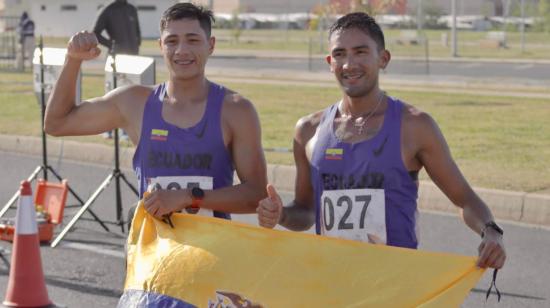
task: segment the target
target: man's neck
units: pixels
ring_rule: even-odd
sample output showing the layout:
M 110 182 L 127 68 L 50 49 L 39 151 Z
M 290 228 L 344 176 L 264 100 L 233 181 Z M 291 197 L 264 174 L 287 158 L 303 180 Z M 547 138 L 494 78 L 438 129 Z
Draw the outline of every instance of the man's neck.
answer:
M 344 95 L 340 108 L 341 108 L 340 112 L 355 117 L 363 115 L 372 111 L 379 105 L 379 101 L 383 98 L 384 92 L 378 88 L 375 88 L 366 95 L 359 97 L 351 97 L 347 95 Z
M 180 80 L 172 78 L 167 81 L 167 95 L 170 103 L 178 104 L 197 103 L 206 101 L 208 93 L 208 88 L 209 82 L 205 77 L 188 80 Z

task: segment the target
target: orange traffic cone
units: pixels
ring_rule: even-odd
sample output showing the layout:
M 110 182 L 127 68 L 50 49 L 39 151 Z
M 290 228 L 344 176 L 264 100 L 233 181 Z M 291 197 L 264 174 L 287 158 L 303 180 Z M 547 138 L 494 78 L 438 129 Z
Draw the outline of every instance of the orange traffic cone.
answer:
M 8 286 L 5 299 L 3 305 L 10 307 L 47 307 L 53 305 L 48 296 L 41 263 L 38 232 L 35 209 L 34 207 L 31 187 L 28 181 L 21 182 L 15 229 L 15 234 L 13 244 L 13 251 L 11 259 L 12 265 L 10 271 Z

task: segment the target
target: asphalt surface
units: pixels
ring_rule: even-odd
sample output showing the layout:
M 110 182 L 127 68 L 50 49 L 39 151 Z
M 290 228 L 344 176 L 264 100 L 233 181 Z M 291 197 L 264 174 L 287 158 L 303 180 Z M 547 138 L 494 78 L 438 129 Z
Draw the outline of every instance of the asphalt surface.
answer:
M 50 298 L 56 303 L 69 307 L 115 307 L 122 292 L 125 272 L 124 251 L 125 236 L 117 225 L 108 225 L 112 232 L 105 232 L 96 221 L 91 220 L 90 214 L 85 214 L 57 248 L 41 247 L 43 266 Z M 550 229 L 502 222 L 505 231 L 507 248 L 509 257 L 505 268 L 499 272 L 497 284 L 503 296 L 501 301 L 498 305 L 494 294 L 485 304 L 485 292 L 489 285 L 490 272 L 486 273 L 483 278 L 465 301 L 463 307 L 550 307 Z M 447 252 L 466 255 L 475 255 L 479 240 L 477 236 L 466 228 L 457 216 L 422 212 L 419 221 L 421 245 L 420 249 Z M 109 166 L 87 164 L 60 160 L 50 156 L 50 165 L 60 174 L 69 180 L 69 184 L 80 197 L 86 199 L 112 170 Z M 18 187 L 20 181 L 26 178 L 42 162 L 40 157 L 0 152 L 0 170 L 4 170 L 0 179 L 0 205 L 5 204 Z M 116 221 L 114 181 L 101 194 L 91 208 L 103 221 Z M 136 201 L 136 196 L 122 183 L 122 202 L 124 217 L 131 205 Z M 6 267 L 0 263 L 0 295 L 6 289 L 8 274 Z M 68 204 L 74 206 L 66 210 L 65 224 L 78 209 L 74 197 L 69 197 Z M 256 224 L 256 215 L 234 215 L 235 220 Z M 131 182 L 137 180 L 132 172 L 128 170 L 122 170 Z M 292 198 L 292 194 L 284 192 L 283 197 L 287 201 Z M 0 241 L 0 247 L 11 248 L 11 244 Z M 14 211 L 10 210 L 6 217 L 14 216 Z
M 524 80 L 534 80 L 550 82 L 550 64 L 518 63 L 507 63 L 503 62 L 499 63 L 471 61 L 458 62 L 452 61 L 434 61 L 410 60 L 392 59 L 385 71 L 388 76 L 395 75 L 399 76 L 408 75 L 456 76 L 474 78 L 516 78 Z M 255 58 L 240 58 L 218 57 L 212 56 L 207 64 L 211 67 L 218 67 L 235 68 L 255 70 L 262 69 L 274 69 L 292 71 L 327 71 L 328 67 L 324 59 L 313 58 L 310 63 L 307 59 L 277 59 Z
M 427 61 L 420 59 L 394 58 L 382 73 L 387 78 L 410 79 L 447 80 L 460 82 L 464 79 L 469 80 L 476 80 L 485 82 L 490 80 L 519 85 L 527 85 L 541 87 L 550 87 L 550 62 L 546 61 L 538 62 L 485 60 L 467 59 L 440 59 Z M 284 57 L 277 54 L 269 55 L 264 55 L 260 57 L 243 54 L 227 54 L 222 51 L 214 54 L 209 58 L 207 68 L 214 71 L 233 70 L 239 70 L 256 72 L 261 71 L 265 72 L 282 71 L 290 75 L 297 73 L 328 73 L 328 67 L 324 59 L 320 57 L 314 57 L 310 59 L 306 57 Z M 161 54 L 149 52 L 142 55 L 156 58 L 157 70 L 164 71 L 165 67 Z M 84 64 L 84 68 L 103 69 L 105 60 L 102 56 L 96 60 Z

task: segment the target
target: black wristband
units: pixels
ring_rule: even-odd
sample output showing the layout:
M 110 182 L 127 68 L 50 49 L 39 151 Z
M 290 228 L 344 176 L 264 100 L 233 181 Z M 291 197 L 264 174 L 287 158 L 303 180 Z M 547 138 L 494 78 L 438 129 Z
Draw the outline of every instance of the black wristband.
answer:
M 503 229 L 498 226 L 494 221 L 491 221 L 486 223 L 484 228 L 481 233 L 481 237 L 484 238 L 486 231 L 489 228 L 491 228 L 501 235 L 503 235 Z

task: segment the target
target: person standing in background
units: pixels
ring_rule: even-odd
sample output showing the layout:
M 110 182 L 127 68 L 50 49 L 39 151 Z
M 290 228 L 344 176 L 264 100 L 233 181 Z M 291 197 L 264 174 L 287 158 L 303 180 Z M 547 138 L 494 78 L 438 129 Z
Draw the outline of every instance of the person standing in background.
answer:
M 29 67 L 31 66 L 32 60 L 32 54 L 35 47 L 35 24 L 29 17 L 27 12 L 23 12 L 20 19 L 18 27 L 19 38 L 20 52 L 17 53 L 17 66 L 19 70 L 25 70 L 25 60 L 29 59 Z
M 111 54 L 117 54 L 138 55 L 141 42 L 141 35 L 138 16 L 136 7 L 124 0 L 115 0 L 100 11 L 95 23 L 93 31 L 97 38 L 99 43 L 107 48 Z M 108 139 L 112 138 L 112 130 L 101 134 L 104 138 Z M 123 130 L 121 130 L 121 140 L 128 140 L 128 134 Z M 103 36 L 104 31 L 107 33 L 108 37 Z
M 141 34 L 138 16 L 136 7 L 124 0 L 115 0 L 100 11 L 95 23 L 93 30 L 100 44 L 108 48 L 109 52 L 117 54 L 124 54 L 135 55 L 139 54 L 139 49 L 141 42 Z M 107 33 L 108 37 L 103 36 L 103 30 Z M 113 49 L 113 40 L 115 43 Z

